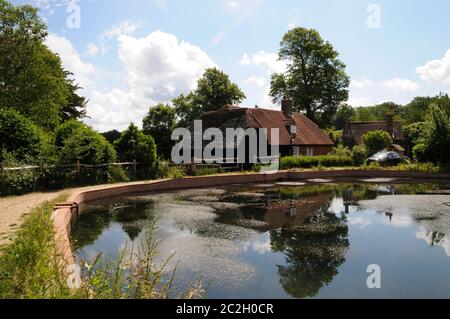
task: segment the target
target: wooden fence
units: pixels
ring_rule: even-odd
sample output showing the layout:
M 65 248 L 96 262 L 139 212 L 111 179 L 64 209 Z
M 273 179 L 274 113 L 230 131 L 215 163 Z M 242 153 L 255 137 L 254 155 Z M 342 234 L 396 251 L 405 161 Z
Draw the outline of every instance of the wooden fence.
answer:
M 101 168 L 113 166 L 119 166 L 124 167 L 131 166 L 134 174 L 137 174 L 137 167 L 141 165 L 154 165 L 156 162 L 138 162 L 134 159 L 132 162 L 114 163 L 108 163 L 93 165 L 83 164 L 78 161 L 74 164 L 58 165 L 29 165 L 17 167 L 6 167 L 4 163 L 0 163 L 0 175 L 10 172 L 16 172 L 26 170 L 38 170 L 42 171 L 46 169 L 71 168 L 75 169 L 77 173 L 81 173 L 81 168 L 89 168 L 95 170 Z M 175 164 L 171 162 L 160 162 L 164 165 L 178 167 L 190 172 L 194 172 L 198 169 L 218 169 L 226 171 L 227 170 L 244 170 L 244 164 L 227 164 L 227 159 L 221 159 L 226 163 L 220 164 L 196 163 L 195 159 L 193 163 L 183 164 Z M 263 159 L 279 159 L 279 157 L 267 157 Z

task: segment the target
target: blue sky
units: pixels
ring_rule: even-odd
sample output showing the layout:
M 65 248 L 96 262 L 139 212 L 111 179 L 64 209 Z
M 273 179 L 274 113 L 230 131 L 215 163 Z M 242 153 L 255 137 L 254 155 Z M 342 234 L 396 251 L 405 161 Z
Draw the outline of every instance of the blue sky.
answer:
M 277 108 L 267 95 L 270 73 L 284 70 L 284 63 L 276 60 L 279 42 L 286 31 L 295 26 L 301 26 L 317 29 L 325 40 L 332 42 L 352 79 L 349 103 L 354 106 L 374 104 L 389 100 L 405 103 L 415 96 L 450 92 L 450 18 L 450 0 L 375 0 L 369 1 L 357 0 L 161 0 L 79 0 L 74 2 L 76 6 L 68 6 L 70 0 L 13 0 L 15 4 L 30 3 L 40 7 L 42 16 L 48 23 L 50 33 L 46 44 L 61 56 L 64 66 L 72 72 L 84 88 L 83 93 L 90 99 L 88 110 L 90 117 L 87 122 L 102 131 L 114 128 L 123 129 L 132 121 L 139 123 L 150 106 L 158 102 L 164 102 L 195 87 L 195 82 L 206 67 L 216 66 L 225 71 L 246 93 L 247 99 L 241 105 Z M 68 20 L 76 23 L 79 11 L 80 23 L 68 24 Z

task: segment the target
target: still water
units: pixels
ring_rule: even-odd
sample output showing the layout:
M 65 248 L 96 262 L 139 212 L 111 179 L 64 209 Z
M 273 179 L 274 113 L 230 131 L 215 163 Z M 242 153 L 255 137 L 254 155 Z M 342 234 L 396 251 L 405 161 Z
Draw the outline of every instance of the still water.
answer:
M 126 197 L 100 201 L 87 204 L 73 231 L 72 242 L 78 258 L 89 260 L 99 253 L 115 258 L 124 246 L 143 241 L 149 224 L 157 220 L 156 238 L 163 240 L 160 249 L 161 259 L 175 254 L 169 267 L 176 267 L 175 287 L 181 291 L 200 277 L 209 298 L 450 298 L 450 184 L 411 184 L 405 181 L 387 184 L 381 180 L 351 182 L 310 181 L 307 185 L 285 183 L 257 185 L 236 185 L 222 188 L 185 190 L 168 193 Z M 367 267 L 372 264 L 381 266 L 381 289 L 369 289 L 367 285 Z

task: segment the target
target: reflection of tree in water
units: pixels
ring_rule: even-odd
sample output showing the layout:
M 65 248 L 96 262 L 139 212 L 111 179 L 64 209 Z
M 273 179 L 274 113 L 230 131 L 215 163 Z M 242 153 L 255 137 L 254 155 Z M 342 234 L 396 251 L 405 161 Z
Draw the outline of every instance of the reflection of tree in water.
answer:
M 114 204 L 113 206 L 108 204 L 92 206 L 92 209 L 87 208 L 81 215 L 74 227 L 71 236 L 74 249 L 78 249 L 89 245 L 96 241 L 107 228 L 114 222 L 120 224 L 123 230 L 128 236 L 131 241 L 134 241 L 142 232 L 152 217 L 153 203 L 144 201 L 133 201 L 122 201 Z
M 329 204 L 326 204 L 316 211 L 316 212 L 304 225 L 270 231 L 272 250 L 281 252 L 285 255 L 286 261 L 285 265 L 278 265 L 278 273 L 280 277 L 280 281 L 285 291 L 293 297 L 298 298 L 312 297 L 318 294 L 322 287 L 329 284 L 338 273 L 338 268 L 345 262 L 345 254 L 349 246 L 348 233 L 345 216 L 339 217 L 334 214 L 329 212 Z

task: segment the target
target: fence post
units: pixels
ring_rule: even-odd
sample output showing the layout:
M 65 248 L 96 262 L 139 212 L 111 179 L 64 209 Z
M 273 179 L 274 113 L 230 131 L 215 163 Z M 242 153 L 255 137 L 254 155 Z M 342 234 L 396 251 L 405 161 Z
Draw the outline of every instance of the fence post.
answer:
M 133 159 L 133 170 L 135 178 L 137 177 L 137 163 L 135 159 Z
M 0 174 L 1 176 L 4 172 L 4 166 L 3 162 L 0 162 Z
M 77 174 L 80 175 L 81 171 L 80 162 L 81 161 L 77 160 L 76 165 Z

